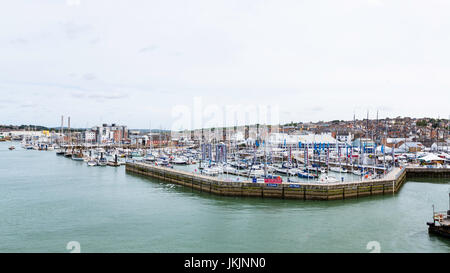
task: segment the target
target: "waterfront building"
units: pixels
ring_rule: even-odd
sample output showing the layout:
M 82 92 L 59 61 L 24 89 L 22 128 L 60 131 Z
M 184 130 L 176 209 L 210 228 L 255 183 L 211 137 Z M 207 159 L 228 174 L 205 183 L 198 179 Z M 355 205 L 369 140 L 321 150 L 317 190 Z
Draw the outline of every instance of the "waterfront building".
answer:
M 83 134 L 84 141 L 90 143 L 94 143 L 96 140 L 96 132 L 91 130 L 86 130 Z
M 339 141 L 344 143 L 348 143 L 346 144 L 350 145 L 352 144 L 353 137 L 353 134 L 349 132 L 339 132 L 339 131 L 335 134 L 335 138 Z
M 96 140 L 96 142 L 101 144 L 112 143 L 116 144 L 121 143 L 128 141 L 128 131 L 127 126 L 114 124 L 110 125 L 106 124 L 102 124 L 102 126 L 96 126 L 92 128 L 92 131 L 95 132 Z
M 298 146 L 300 142 L 304 145 L 308 145 L 309 148 L 313 148 L 314 144 L 319 144 L 319 143 L 331 148 L 335 148 L 337 143 L 340 147 L 345 146 L 345 144 L 332 137 L 332 133 L 312 134 L 298 134 L 290 135 L 283 133 L 270 133 L 267 140 L 268 144 L 275 146 L 285 146 L 283 145 L 292 146 Z
M 425 146 L 420 142 L 408 142 L 408 141 L 403 143 L 397 148 L 401 151 L 406 152 L 419 152 L 424 150 L 425 148 Z

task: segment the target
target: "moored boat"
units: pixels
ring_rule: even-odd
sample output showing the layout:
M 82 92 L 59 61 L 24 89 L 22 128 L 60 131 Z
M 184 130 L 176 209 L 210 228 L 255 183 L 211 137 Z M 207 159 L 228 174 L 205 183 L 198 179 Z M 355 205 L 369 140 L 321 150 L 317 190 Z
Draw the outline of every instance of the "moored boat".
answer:
M 92 160 L 92 159 L 88 161 L 87 164 L 89 166 L 97 166 L 98 164 L 96 160 Z
M 449 194 L 449 209 L 445 212 L 435 212 L 434 209 L 434 204 L 433 207 L 433 222 L 427 222 L 428 227 L 429 225 L 428 231 L 433 234 L 448 238 L 450 238 L 450 193 Z
M 349 172 L 345 169 L 341 167 L 330 167 L 329 170 L 334 172 L 341 173 L 346 173 Z

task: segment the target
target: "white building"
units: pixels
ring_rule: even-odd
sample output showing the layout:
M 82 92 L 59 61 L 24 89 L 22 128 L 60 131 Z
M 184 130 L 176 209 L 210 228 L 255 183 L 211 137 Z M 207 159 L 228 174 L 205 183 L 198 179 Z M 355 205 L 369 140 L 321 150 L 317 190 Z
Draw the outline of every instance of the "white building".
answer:
M 84 138 L 85 142 L 95 142 L 96 140 L 96 132 L 91 130 L 88 130 L 84 132 Z
M 307 145 L 311 148 L 315 144 L 323 144 L 328 145 L 331 147 L 335 147 L 336 143 L 342 145 L 343 143 L 332 137 L 331 133 L 315 134 L 290 135 L 284 133 L 271 133 L 267 141 L 269 145 L 275 145 L 277 146 L 286 144 L 287 145 L 298 145 L 300 141 L 303 145 Z
M 346 134 L 338 134 L 336 135 L 336 139 L 341 142 L 346 143 L 349 145 L 351 145 L 353 139 L 353 135 L 350 133 Z

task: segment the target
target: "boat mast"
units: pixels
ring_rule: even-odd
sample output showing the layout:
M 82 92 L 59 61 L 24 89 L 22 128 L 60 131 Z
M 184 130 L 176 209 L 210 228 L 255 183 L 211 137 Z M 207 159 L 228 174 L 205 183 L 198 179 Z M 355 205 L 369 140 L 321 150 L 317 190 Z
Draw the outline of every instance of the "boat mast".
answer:
M 70 147 L 71 147 L 72 142 L 71 139 L 72 141 L 71 136 L 70 121 L 70 115 L 68 118 L 68 131 Z

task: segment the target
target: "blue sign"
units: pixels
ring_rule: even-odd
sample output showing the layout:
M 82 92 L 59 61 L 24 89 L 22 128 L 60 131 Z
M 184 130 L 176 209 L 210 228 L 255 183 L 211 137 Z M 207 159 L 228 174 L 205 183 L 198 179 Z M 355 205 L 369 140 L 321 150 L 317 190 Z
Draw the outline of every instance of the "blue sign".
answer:
M 297 184 L 290 184 L 289 187 L 292 188 L 300 188 L 301 186 Z
M 269 187 L 276 187 L 279 185 L 277 184 L 265 184 Z

